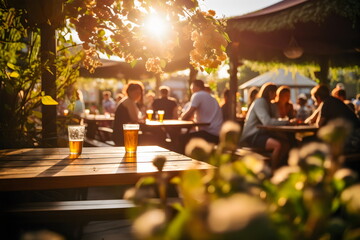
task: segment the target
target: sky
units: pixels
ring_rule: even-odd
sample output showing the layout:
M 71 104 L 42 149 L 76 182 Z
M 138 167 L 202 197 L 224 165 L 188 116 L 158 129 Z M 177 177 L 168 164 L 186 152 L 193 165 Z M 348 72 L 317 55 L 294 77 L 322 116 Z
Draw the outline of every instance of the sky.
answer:
M 201 9 L 203 10 L 207 10 L 211 9 L 216 11 L 216 16 L 219 17 L 228 17 L 242 15 L 253 11 L 258 10 L 271 5 L 280 1 L 281 0 L 198 0 Z

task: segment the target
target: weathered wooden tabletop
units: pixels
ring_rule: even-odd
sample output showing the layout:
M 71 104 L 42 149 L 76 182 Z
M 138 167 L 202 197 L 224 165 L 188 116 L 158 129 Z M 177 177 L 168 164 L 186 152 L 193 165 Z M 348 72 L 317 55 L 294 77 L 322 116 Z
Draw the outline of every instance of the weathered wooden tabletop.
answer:
M 82 154 L 76 159 L 71 158 L 68 148 L 37 148 L 0 150 L 0 191 L 36 190 L 49 189 L 71 188 L 130 184 L 134 184 L 142 177 L 157 174 L 157 169 L 153 166 L 152 161 L 156 155 L 161 155 L 167 158 L 163 171 L 171 175 L 177 175 L 181 172 L 190 169 L 199 169 L 203 170 L 212 168 L 214 167 L 206 163 L 195 160 L 188 157 L 157 146 L 139 146 L 136 156 L 128 156 L 125 152 L 124 147 L 109 147 L 83 148 Z

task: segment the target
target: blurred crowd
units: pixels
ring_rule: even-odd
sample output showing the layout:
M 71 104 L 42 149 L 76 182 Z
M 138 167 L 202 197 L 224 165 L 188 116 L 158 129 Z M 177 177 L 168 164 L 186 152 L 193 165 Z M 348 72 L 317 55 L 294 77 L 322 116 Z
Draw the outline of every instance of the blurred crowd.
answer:
M 237 108 L 236 119 L 232 118 L 229 89 L 225 89 L 220 100 L 214 96 L 210 87 L 201 80 L 194 80 L 190 87 L 192 95 L 188 102 L 180 104 L 178 99 L 171 97 L 171 89 L 167 86 L 161 86 L 157 97 L 151 90 L 144 95 L 144 85 L 139 81 L 131 81 L 126 85 L 121 93 L 117 93 L 114 99 L 111 91 L 103 91 L 100 111 L 95 105 L 86 110 L 80 89 L 67 92 L 65 100 L 61 102 L 58 108 L 58 115 L 65 115 L 71 113 L 82 118 L 86 114 L 104 114 L 114 117 L 113 125 L 107 126 L 113 128 L 113 140 L 117 146 L 123 145 L 122 125 L 126 123 L 144 123 L 151 120 L 157 120 L 159 111 L 164 111 L 163 119 L 182 120 L 188 120 L 210 124 L 195 128 L 189 133 L 181 137 L 181 144 L 173 149 L 183 153 L 186 143 L 193 138 L 201 138 L 211 143 L 217 144 L 219 140 L 219 135 L 222 124 L 228 120 L 237 120 L 242 127 L 242 132 L 239 147 L 246 146 L 271 152 L 271 166 L 275 169 L 284 164 L 288 156 L 292 143 L 287 137 L 281 134 L 272 134 L 258 128 L 257 125 L 301 125 L 310 124 L 320 127 L 326 125 L 331 119 L 343 118 L 352 123 L 355 134 L 359 128 L 360 102 L 360 94 L 352 101 L 347 99 L 346 91 L 343 85 L 339 84 L 331 91 L 326 85 L 318 85 L 311 90 L 311 96 L 302 93 L 298 95 L 295 103 L 291 102 L 291 92 L 289 86 L 277 86 L 272 83 L 266 83 L 261 88 L 253 87 L 248 90 L 248 99 L 242 106 Z M 167 133 L 154 132 L 150 130 L 143 132 L 139 140 L 139 145 L 157 145 L 164 146 L 165 140 L 169 137 Z

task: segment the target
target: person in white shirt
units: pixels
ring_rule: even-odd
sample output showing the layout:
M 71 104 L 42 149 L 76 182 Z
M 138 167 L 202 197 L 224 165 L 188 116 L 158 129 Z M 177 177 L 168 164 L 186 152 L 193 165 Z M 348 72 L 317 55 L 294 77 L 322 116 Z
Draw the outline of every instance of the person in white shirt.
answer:
M 216 99 L 207 92 L 205 90 L 204 82 L 201 80 L 194 80 L 191 86 L 191 90 L 193 94 L 190 100 L 190 108 L 181 115 L 181 120 L 189 120 L 193 118 L 195 122 L 209 123 L 211 124 L 207 126 L 203 126 L 199 127 L 199 131 L 190 133 L 188 139 L 196 137 L 202 138 L 209 142 L 218 143 L 220 130 L 223 122 L 223 118 L 221 109 Z

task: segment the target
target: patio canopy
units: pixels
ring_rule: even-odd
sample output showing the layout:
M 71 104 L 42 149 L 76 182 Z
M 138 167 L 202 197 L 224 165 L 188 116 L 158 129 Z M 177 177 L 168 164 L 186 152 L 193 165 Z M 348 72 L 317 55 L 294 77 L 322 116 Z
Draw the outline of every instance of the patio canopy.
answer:
M 360 5 L 358 0 L 285 0 L 265 8 L 245 15 L 229 18 L 227 24 L 228 24 L 227 31 L 232 41 L 239 43 L 236 52 L 239 61 L 245 59 L 259 61 L 275 61 L 287 63 L 301 63 L 324 62 L 330 66 L 336 66 L 340 67 L 349 66 L 358 66 L 360 59 Z M 302 55 L 295 59 L 290 59 L 284 55 L 284 51 L 292 47 L 303 51 Z
M 285 85 L 294 88 L 311 88 L 317 85 L 317 83 L 309 78 L 306 77 L 297 72 L 293 72 L 282 69 L 277 69 L 279 70 L 270 71 L 264 74 L 258 76 L 246 82 L 239 86 L 239 89 L 244 89 L 249 88 L 254 86 L 259 87 L 268 82 L 272 82 L 276 85 L 278 86 Z

